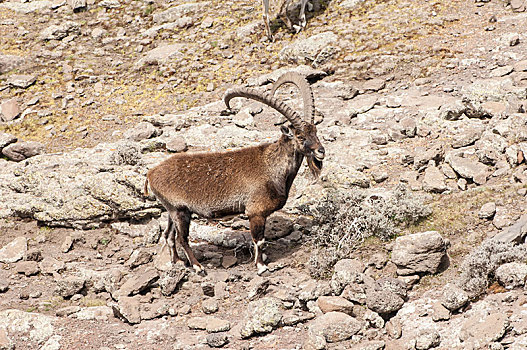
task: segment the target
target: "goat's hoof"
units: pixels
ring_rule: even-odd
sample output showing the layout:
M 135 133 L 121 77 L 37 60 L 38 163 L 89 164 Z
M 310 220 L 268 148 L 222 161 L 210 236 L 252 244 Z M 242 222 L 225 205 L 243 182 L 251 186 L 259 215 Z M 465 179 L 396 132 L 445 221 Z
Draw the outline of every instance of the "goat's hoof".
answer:
M 259 276 L 263 274 L 268 271 L 268 269 L 267 265 L 259 264 L 257 266 L 257 273 Z
M 204 277 L 207 276 L 206 270 L 201 266 L 195 265 L 193 265 L 193 267 L 197 275 Z

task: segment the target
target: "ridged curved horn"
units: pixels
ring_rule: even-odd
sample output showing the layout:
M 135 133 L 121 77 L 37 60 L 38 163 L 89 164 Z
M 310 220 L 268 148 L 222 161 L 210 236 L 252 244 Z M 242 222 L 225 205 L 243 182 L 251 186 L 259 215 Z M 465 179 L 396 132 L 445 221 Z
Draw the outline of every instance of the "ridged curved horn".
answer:
M 243 97 L 255 100 L 265 104 L 276 110 L 289 120 L 294 128 L 298 130 L 302 130 L 305 123 L 299 114 L 283 102 L 266 92 L 263 93 L 251 88 L 239 87 L 226 91 L 224 98 L 225 105 L 230 109 L 230 99 L 237 97 Z
M 303 100 L 304 114 L 304 120 L 308 123 L 314 124 L 315 109 L 313 92 L 310 85 L 304 76 L 296 72 L 291 71 L 284 74 L 274 83 L 270 93 L 273 97 L 278 88 L 282 85 L 287 83 L 291 83 L 297 86 L 300 91 Z

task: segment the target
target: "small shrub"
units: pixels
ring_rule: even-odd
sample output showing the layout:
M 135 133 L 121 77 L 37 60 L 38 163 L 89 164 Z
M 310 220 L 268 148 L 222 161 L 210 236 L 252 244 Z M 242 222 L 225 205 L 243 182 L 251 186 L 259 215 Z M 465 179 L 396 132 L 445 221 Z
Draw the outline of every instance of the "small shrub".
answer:
M 139 147 L 135 144 L 131 142 L 124 142 L 119 144 L 116 148 L 115 152 L 110 155 L 110 163 L 117 165 L 136 165 L 141 163 L 141 152 Z
M 392 238 L 398 231 L 401 226 L 413 224 L 430 214 L 431 210 L 423 204 L 422 199 L 414 196 L 401 186 L 394 191 L 392 195 L 385 198 L 380 196 L 368 196 L 366 191 L 355 189 L 345 193 L 334 190 L 330 192 L 320 201 L 313 205 L 300 208 L 304 212 L 313 216 L 314 224 L 312 229 L 311 240 L 314 250 L 309 262 L 309 267 L 311 275 L 316 278 L 328 277 L 334 265 L 338 260 L 348 257 L 355 248 L 367 238 L 373 236 L 386 240 Z
M 527 258 L 527 248 L 523 245 L 514 245 L 511 243 L 490 239 L 485 241 L 474 251 L 466 257 L 462 264 L 460 277 L 457 282 L 458 285 L 473 297 L 476 297 L 484 292 L 488 286 L 490 281 L 494 278 L 494 274 L 497 268 L 505 263 L 516 262 L 524 262 Z

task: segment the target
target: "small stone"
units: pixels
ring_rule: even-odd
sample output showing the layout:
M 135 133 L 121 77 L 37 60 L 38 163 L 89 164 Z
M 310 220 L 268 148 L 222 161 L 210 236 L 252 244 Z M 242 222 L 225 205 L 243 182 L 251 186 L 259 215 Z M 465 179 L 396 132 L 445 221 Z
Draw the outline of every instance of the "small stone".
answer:
M 498 267 L 495 273 L 496 277 L 501 285 L 508 289 L 524 286 L 527 278 L 527 264 L 515 262 L 511 262 L 502 265 Z
M 205 328 L 207 332 L 212 333 L 225 332 L 230 330 L 231 328 L 230 322 L 225 320 L 220 319 L 215 317 L 208 317 L 205 321 Z
M 212 334 L 208 334 L 206 338 L 206 341 L 209 346 L 215 348 L 223 347 L 225 345 L 229 342 L 228 338 L 226 334 L 214 333 Z
M 188 147 L 185 140 L 182 136 L 176 136 L 169 140 L 166 144 L 166 148 L 168 151 L 178 153 L 187 151 Z
M 326 342 L 339 342 L 350 338 L 361 330 L 361 322 L 346 314 L 338 312 L 330 312 L 318 317 L 312 322 L 309 328 L 309 333 L 315 336 L 322 336 Z
M 61 246 L 61 251 L 64 253 L 66 253 L 72 248 L 73 244 L 73 238 L 69 235 L 67 236 L 66 236 Z
M 478 213 L 478 217 L 482 219 L 487 219 L 489 220 L 493 218 L 496 212 L 496 205 L 493 201 L 488 203 L 484 204 L 480 209 Z
M 206 328 L 206 318 L 204 317 L 193 317 L 187 320 L 187 326 L 189 329 L 196 330 L 205 330 Z
M 368 308 L 382 315 L 390 314 L 395 312 L 402 308 L 404 303 L 404 299 L 400 296 L 387 290 L 383 290 L 373 291 L 368 290 L 366 294 L 367 296 L 366 304 Z
M 118 304 L 113 304 L 112 308 L 116 316 L 121 318 L 131 324 L 136 324 L 141 322 L 140 305 L 140 301 L 137 296 L 132 297 L 120 297 Z
M 13 75 L 8 78 L 7 84 L 11 87 L 25 89 L 34 84 L 36 80 L 36 76 L 32 75 Z
M 391 320 L 386 323 L 386 331 L 390 338 L 395 339 L 399 339 L 402 335 L 402 326 L 401 322 L 397 319 L 396 318 L 392 318 Z
M 85 279 L 77 277 L 66 277 L 56 281 L 57 286 L 55 292 L 56 294 L 65 298 L 69 298 L 81 291 L 84 287 L 85 283 Z
M 20 111 L 19 106 L 17 100 L 14 98 L 3 102 L 0 105 L 0 116 L 2 121 L 6 122 L 11 121 L 18 117 L 20 115 Z
M 42 143 L 34 141 L 21 141 L 13 143 L 3 149 L 2 152 L 5 156 L 14 161 L 21 161 L 30 157 L 32 157 L 42 153 L 44 150 L 44 146 Z
M 80 311 L 81 308 L 78 306 L 68 306 L 56 310 L 55 314 L 59 317 L 63 317 L 68 316 L 79 311 Z
M 237 259 L 235 256 L 229 255 L 224 255 L 222 258 L 222 267 L 226 268 L 227 269 L 237 264 Z
M 416 339 L 416 350 L 426 350 L 435 347 L 439 346 L 441 342 L 440 334 L 436 331 L 426 330 L 422 330 L 419 334 Z
M 214 289 L 214 284 L 210 282 L 204 282 L 200 284 L 204 295 L 210 297 L 214 297 L 215 294 Z
M 460 178 L 457 182 L 457 184 L 460 190 L 465 191 L 467 188 L 467 180 L 463 178 Z
M 131 266 L 129 267 L 133 269 L 135 268 L 148 263 L 152 260 L 152 253 L 144 249 L 139 248 L 141 249 L 134 250 L 130 256 L 130 257 L 126 263 L 126 265 Z
M 462 289 L 454 284 L 448 283 L 443 289 L 443 297 L 440 303 L 444 306 L 449 310 L 453 312 L 459 309 L 469 302 L 469 297 L 467 293 Z
M 30 276 L 37 275 L 40 271 L 38 264 L 36 261 L 23 261 L 18 263 L 17 262 L 16 269 L 17 273 L 23 274 L 26 276 Z
M 450 311 L 446 308 L 439 302 L 435 302 L 432 306 L 432 320 L 436 322 L 450 319 Z
M 134 295 L 139 293 L 149 288 L 155 282 L 159 279 L 159 275 L 156 270 L 152 269 L 147 269 L 147 270 L 135 276 L 130 277 L 120 288 L 116 293 L 112 293 L 112 295 L 115 299 L 119 299 L 119 296 L 125 296 Z
M 317 304 L 322 312 L 325 313 L 334 311 L 341 312 L 348 314 L 353 316 L 353 310 L 354 304 L 346 299 L 342 297 L 338 296 L 320 296 L 317 301 Z
M 205 299 L 202 303 L 202 308 L 203 312 L 207 314 L 211 314 L 217 312 L 219 308 L 218 302 L 217 300 L 213 298 L 208 298 L 210 299 Z

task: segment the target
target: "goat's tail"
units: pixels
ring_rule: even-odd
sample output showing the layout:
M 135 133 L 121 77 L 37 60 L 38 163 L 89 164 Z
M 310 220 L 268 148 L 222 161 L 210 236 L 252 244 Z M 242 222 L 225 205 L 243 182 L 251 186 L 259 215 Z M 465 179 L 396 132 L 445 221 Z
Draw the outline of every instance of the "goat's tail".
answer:
M 148 187 L 148 177 L 146 177 L 144 187 L 144 194 L 145 196 L 149 196 Z

